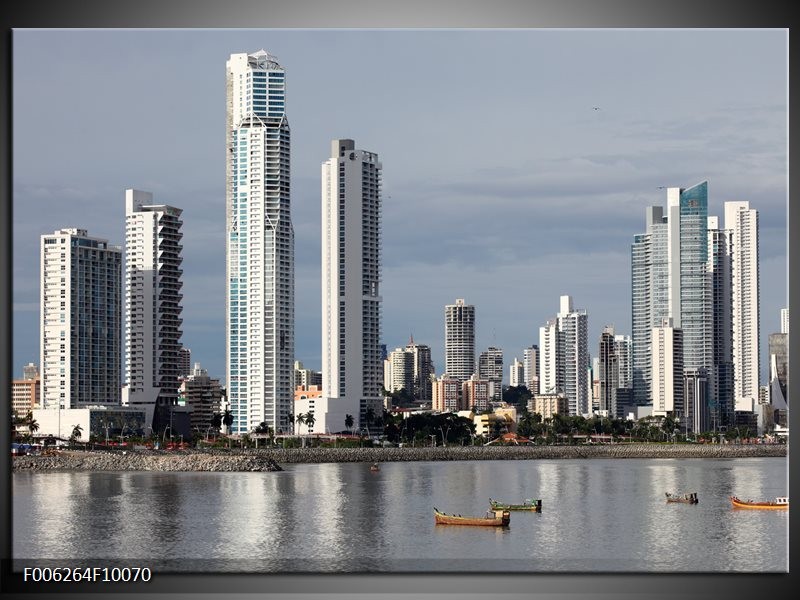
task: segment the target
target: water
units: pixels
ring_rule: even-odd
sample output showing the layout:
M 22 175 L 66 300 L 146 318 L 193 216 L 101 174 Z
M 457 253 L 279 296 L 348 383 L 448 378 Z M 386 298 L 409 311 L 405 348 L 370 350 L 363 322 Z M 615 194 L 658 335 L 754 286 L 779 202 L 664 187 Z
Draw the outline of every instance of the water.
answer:
M 609 459 L 423 462 L 384 463 L 376 474 L 363 463 L 286 465 L 284 473 L 193 473 L 125 472 L 14 473 L 13 478 L 13 555 L 25 567 L 34 559 L 74 559 L 81 565 L 89 559 L 177 571 L 301 572 L 460 572 L 464 571 L 555 572 L 788 572 L 788 511 L 752 511 L 731 509 L 728 496 L 766 500 L 788 493 L 786 458 L 754 458 L 750 459 Z M 543 513 L 512 512 L 509 529 L 434 525 L 433 506 L 452 514 L 483 515 L 490 497 L 511 503 L 537 497 L 543 500 Z M 665 503 L 665 492 L 698 492 L 698 505 Z

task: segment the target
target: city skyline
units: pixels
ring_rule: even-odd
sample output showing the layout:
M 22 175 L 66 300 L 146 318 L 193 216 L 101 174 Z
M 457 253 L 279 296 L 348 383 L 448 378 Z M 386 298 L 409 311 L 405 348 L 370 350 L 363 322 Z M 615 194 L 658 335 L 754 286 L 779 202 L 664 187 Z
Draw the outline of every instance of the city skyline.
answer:
M 148 189 L 184 210 L 184 343 L 214 377 L 224 377 L 224 167 L 219 141 L 224 121 L 224 70 L 218 67 L 232 53 L 267 49 L 286 69 L 292 131 L 292 217 L 296 231 L 296 356 L 309 368 L 320 369 L 319 248 L 318 169 L 331 138 L 350 137 L 379 152 L 386 163 L 384 194 L 383 340 L 389 349 L 403 344 L 410 336 L 431 347 L 438 374 L 444 371 L 443 307 L 462 297 L 476 307 L 476 354 L 495 345 L 510 359 L 538 340 L 538 330 L 560 295 L 569 295 L 589 316 L 588 352 L 596 357 L 600 331 L 606 324 L 630 336 L 630 246 L 649 206 L 665 204 L 664 187 L 688 187 L 709 181 L 709 215 L 722 217 L 724 201 L 746 201 L 759 212 L 761 273 L 761 383 L 766 381 L 766 336 L 779 330 L 779 310 L 786 306 L 786 36 L 782 31 L 287 32 L 21 32 L 15 39 L 15 126 L 35 110 L 42 127 L 53 125 L 39 107 L 39 84 L 62 89 L 64 110 L 76 109 L 77 132 L 66 122 L 50 149 L 29 144 L 37 136 L 15 137 L 14 290 L 15 316 L 14 365 L 36 361 L 38 274 L 29 254 L 40 234 L 66 227 L 82 227 L 118 246 L 124 241 L 124 188 Z M 38 168 L 42 153 L 58 152 L 58 143 L 102 143 L 107 99 L 64 87 L 63 76 L 115 57 L 118 71 L 109 75 L 109 90 L 131 77 L 136 88 L 179 60 L 164 50 L 202 41 L 177 82 L 167 81 L 127 117 L 141 133 L 121 132 L 128 143 L 105 169 L 82 164 L 62 151 L 45 176 Z M 372 89 L 360 77 L 328 76 L 308 56 L 335 38 L 347 47 L 372 42 L 380 59 L 429 85 L 417 97 L 387 65 L 372 74 L 379 84 Z M 649 60 L 661 59 L 660 79 L 673 80 L 678 71 L 692 93 L 658 106 L 649 72 L 620 87 L 639 58 L 623 53 L 632 42 Z M 378 95 L 383 103 L 354 101 L 334 113 L 319 112 L 308 92 L 321 86 Z M 29 80 L 24 67 L 61 36 L 74 40 L 64 52 L 65 67 Z M 567 45 L 604 72 L 607 82 L 567 57 L 560 63 L 538 62 L 538 51 L 552 43 Z M 528 50 L 536 76 L 532 82 L 511 65 L 511 57 Z M 147 39 L 150 46 L 129 54 L 112 51 L 131 36 Z M 391 127 L 404 110 L 417 118 L 407 134 Z M 171 110 L 185 110 L 188 129 L 172 129 Z M 447 35 L 449 51 L 434 55 L 434 41 Z M 474 106 L 470 98 L 485 86 L 493 91 Z M 444 74 L 449 95 L 427 73 Z M 607 66 L 622 55 L 628 61 L 618 69 Z M 667 52 L 659 43 L 684 39 Z M 693 88 L 711 71 L 714 82 Z M 167 136 L 153 137 L 168 122 Z M 469 122 L 469 134 L 453 127 Z M 469 118 L 477 107 L 481 124 Z M 84 109 L 98 119 L 80 119 Z M 205 141 L 188 144 L 193 134 Z

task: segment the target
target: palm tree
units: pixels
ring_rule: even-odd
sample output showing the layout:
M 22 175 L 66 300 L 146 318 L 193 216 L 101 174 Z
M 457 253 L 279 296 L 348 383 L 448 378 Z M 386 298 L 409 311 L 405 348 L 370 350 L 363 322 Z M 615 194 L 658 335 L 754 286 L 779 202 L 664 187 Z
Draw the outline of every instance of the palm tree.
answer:
M 349 432 L 352 429 L 354 422 L 353 416 L 350 414 L 346 414 L 345 421 L 345 425 Z
M 305 414 L 301 413 L 296 416 L 296 421 L 298 425 L 298 427 L 306 422 L 305 419 L 306 418 Z
M 32 411 L 29 411 L 26 416 L 25 420 L 30 434 L 33 435 L 39 428 L 37 421 L 33 418 Z
M 369 435 L 369 430 L 370 426 L 375 419 L 375 415 L 373 407 L 368 407 L 365 412 L 365 419 L 367 430 Z
M 311 432 L 311 430 L 315 422 L 315 418 L 313 412 L 308 412 L 305 417 L 305 422 L 307 425 L 309 435 Z
M 222 417 L 222 423 L 226 429 L 226 434 L 229 434 L 229 428 L 233 423 L 234 419 L 232 414 L 230 410 L 226 409 Z
M 82 436 L 82 428 L 79 424 L 74 426 L 69 440 L 71 444 L 74 444 L 76 440 L 81 438 Z
M 219 431 L 222 425 L 222 415 L 218 412 L 213 414 L 210 423 L 211 427 Z
M 287 416 L 291 428 L 291 432 L 293 435 L 294 431 L 294 414 L 290 412 Z

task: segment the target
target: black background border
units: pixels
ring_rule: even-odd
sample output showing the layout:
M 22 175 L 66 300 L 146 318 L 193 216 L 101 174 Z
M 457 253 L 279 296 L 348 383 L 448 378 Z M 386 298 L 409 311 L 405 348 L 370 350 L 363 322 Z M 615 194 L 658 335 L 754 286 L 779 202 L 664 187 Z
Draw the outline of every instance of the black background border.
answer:
M 674 0 L 655 2 L 636 0 L 495 0 L 491 2 L 468 0 L 379 2 L 360 0 L 294 0 L 290 2 L 247 0 L 142 0 L 119 3 L 88 0 L 81 2 L 44 0 L 6 4 L 0 11 L 2 81 L 0 153 L 0 331 L 0 389 L 10 390 L 12 375 L 12 182 L 11 130 L 12 28 L 549 28 L 780 28 L 790 34 L 791 20 L 786 7 L 778 1 L 740 2 Z M 199 592 L 232 598 L 253 593 L 268 597 L 317 598 L 459 598 L 586 598 L 724 598 L 732 600 L 786 592 L 793 578 L 790 574 L 632 574 L 307 574 L 301 575 L 155 574 L 148 584 L 25 584 L 10 570 L 11 530 L 10 456 L 4 452 L 0 464 L 0 479 L 5 485 L 0 502 L 0 593 L 45 598 L 56 592 L 65 597 L 97 593 L 107 596 L 135 592 L 149 598 L 195 597 Z M 800 243 L 790 235 L 800 229 L 798 213 L 788 202 L 789 264 L 793 264 Z M 0 409 L 0 448 L 9 448 L 9 411 Z M 797 280 L 789 280 L 790 319 L 797 320 Z M 790 381 L 798 376 L 798 354 L 789 356 Z M 797 485 L 790 476 L 790 492 Z M 790 80 L 790 90 L 796 91 L 796 83 Z M 51 67 L 57 68 L 57 52 Z M 797 176 L 790 176 L 790 189 Z M 791 424 L 799 419 L 790 414 Z

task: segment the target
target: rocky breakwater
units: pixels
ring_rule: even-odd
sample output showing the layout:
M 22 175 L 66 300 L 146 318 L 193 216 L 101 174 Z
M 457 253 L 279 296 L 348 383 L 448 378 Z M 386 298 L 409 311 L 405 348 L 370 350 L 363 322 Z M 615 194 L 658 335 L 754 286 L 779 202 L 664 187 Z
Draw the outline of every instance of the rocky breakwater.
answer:
M 786 457 L 787 445 L 683 444 L 634 444 L 621 443 L 605 445 L 491 447 L 478 446 L 379 448 L 311 448 L 262 450 L 281 464 L 297 463 L 352 462 L 435 461 L 487 460 L 574 459 L 587 458 L 644 458 L 648 459 L 663 458 L 735 458 L 758 457 Z
M 216 453 L 185 451 L 172 452 L 140 451 L 125 452 L 66 451 L 51 455 L 13 457 L 13 471 L 205 471 L 226 472 L 279 471 L 283 470 L 271 456 L 261 453 L 242 453 L 236 452 Z

